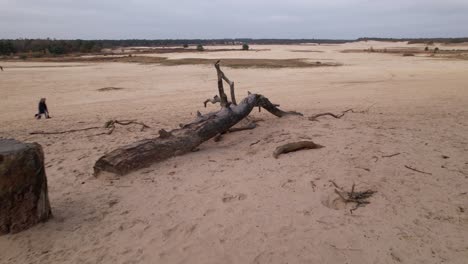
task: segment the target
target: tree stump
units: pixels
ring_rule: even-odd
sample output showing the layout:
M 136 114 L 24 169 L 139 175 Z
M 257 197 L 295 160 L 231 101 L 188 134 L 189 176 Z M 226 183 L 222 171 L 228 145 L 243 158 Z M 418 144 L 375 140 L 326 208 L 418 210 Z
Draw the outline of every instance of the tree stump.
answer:
M 48 197 L 47 184 L 47 180 L 44 165 L 44 156 L 42 148 L 38 143 L 24 143 L 11 139 L 0 139 L 0 234 L 15 233 L 19 232 L 28 228 L 51 217 L 51 211 Z

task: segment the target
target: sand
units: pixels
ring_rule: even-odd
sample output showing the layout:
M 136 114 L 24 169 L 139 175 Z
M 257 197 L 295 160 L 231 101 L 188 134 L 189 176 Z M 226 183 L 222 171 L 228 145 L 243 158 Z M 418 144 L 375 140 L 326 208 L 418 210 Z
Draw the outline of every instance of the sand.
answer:
M 204 109 L 202 101 L 216 94 L 215 68 L 205 65 L 162 66 L 156 64 L 92 63 L 0 62 L 6 71 L 0 73 L 0 136 L 41 143 L 45 152 L 50 200 L 54 218 L 21 233 L 0 237 L 0 263 L 401 263 L 467 263 L 468 252 L 468 61 L 369 53 L 340 53 L 347 49 L 407 47 L 406 43 L 361 42 L 341 45 L 318 45 L 250 46 L 262 51 L 241 51 L 165 54 L 168 58 L 268 58 L 272 59 L 305 58 L 312 61 L 328 61 L 344 64 L 339 67 L 263 69 L 224 69 L 229 78 L 236 82 L 237 97 L 242 98 L 249 91 L 264 94 L 284 109 L 301 111 L 306 117 L 277 118 L 263 111 L 251 114 L 263 120 L 256 129 L 228 134 L 219 142 L 208 141 L 200 146 L 200 151 L 177 157 L 121 177 L 109 175 L 96 178 L 92 174 L 92 166 L 101 155 L 115 148 L 140 139 L 155 137 L 160 128 L 170 129 L 193 119 L 197 110 L 205 112 L 217 109 L 213 104 Z M 107 119 L 138 119 L 152 127 L 141 132 L 139 126 L 117 127 L 112 135 L 98 135 L 103 129 L 58 135 L 28 135 L 33 131 L 56 131 L 103 125 Z M 331 180 L 349 191 L 354 182 L 357 190 L 371 189 L 377 191 L 368 204 L 351 213 L 352 204 L 344 204 L 336 194 Z M 311 140 L 326 147 L 285 154 L 274 160 L 272 154 L 276 146 L 298 140 Z M 46 96 L 52 119 L 34 120 L 38 99 Z M 341 119 L 322 117 L 317 121 L 308 121 L 307 116 L 322 112 L 340 112 L 352 107 L 357 113 L 349 113 Z M 106 86 L 124 89 L 98 91 Z M 408 169 L 405 165 L 429 173 L 425 174 Z M 323 52 L 297 52 L 313 50 Z

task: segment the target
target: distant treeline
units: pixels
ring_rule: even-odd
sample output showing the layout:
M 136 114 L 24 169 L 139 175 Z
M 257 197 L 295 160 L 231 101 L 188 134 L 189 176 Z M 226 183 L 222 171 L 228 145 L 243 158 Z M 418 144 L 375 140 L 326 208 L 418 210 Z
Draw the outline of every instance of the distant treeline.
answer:
M 250 44 L 292 44 L 307 43 L 330 44 L 339 44 L 348 42 L 374 40 L 385 41 L 408 41 L 411 43 L 425 43 L 434 42 L 455 43 L 468 42 L 468 38 L 435 38 L 413 39 L 374 38 L 360 38 L 356 40 L 311 39 L 260 39 L 239 38 L 235 39 L 173 39 L 157 40 L 137 39 L 115 40 L 80 40 L 82 39 L 70 40 L 42 39 L 10 39 L 0 40 L 0 55 L 30 54 L 40 56 L 49 54 L 58 55 L 73 53 L 96 53 L 104 49 L 141 46 L 148 47 L 202 45 L 237 45 L 245 43 Z
M 51 54 L 59 55 L 73 53 L 86 53 L 99 52 L 105 48 L 114 48 L 142 46 L 147 47 L 202 45 L 236 45 L 245 43 L 250 44 L 284 44 L 307 43 L 344 43 L 348 40 L 332 40 L 310 39 L 251 39 L 244 38 L 240 39 L 176 39 L 154 40 L 138 39 L 116 40 L 66 40 L 44 39 L 14 39 L 0 40 L 0 55 L 8 55 L 20 53 Z
M 369 40 L 378 41 L 399 42 L 404 41 L 402 42 L 407 42 L 410 44 L 415 44 L 422 43 L 426 44 L 431 43 L 444 43 L 448 44 L 452 43 L 452 44 L 468 42 L 468 38 L 360 38 L 355 41 L 371 41 Z

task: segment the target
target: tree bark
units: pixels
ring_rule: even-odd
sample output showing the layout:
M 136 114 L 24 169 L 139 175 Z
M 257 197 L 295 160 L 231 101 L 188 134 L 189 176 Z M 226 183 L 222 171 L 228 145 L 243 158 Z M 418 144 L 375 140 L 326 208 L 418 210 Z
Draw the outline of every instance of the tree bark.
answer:
M 48 197 L 47 182 L 44 165 L 44 155 L 41 147 L 38 143 L 27 144 L 11 139 L 0 139 L 0 234 L 12 233 L 16 233 L 26 229 L 40 222 L 48 219 L 51 215 L 51 211 Z

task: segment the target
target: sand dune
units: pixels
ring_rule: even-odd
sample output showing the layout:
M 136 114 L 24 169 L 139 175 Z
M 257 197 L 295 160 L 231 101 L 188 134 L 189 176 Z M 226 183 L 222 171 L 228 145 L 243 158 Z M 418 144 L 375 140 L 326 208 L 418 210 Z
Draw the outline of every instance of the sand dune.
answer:
M 259 46 L 260 51 L 199 52 L 163 54 L 170 59 L 197 58 L 301 59 L 341 63 L 338 67 L 225 69 L 226 74 L 236 82 L 237 97 L 242 98 L 249 91 L 264 94 L 284 109 L 301 111 L 305 117 L 277 118 L 266 113 L 254 111 L 253 116 L 264 119 L 256 129 L 228 134 L 219 142 L 210 141 L 201 145 L 200 151 L 166 161 L 121 177 L 107 175 L 97 178 L 92 177 L 92 167 L 97 158 L 116 147 L 142 139 L 157 136 L 160 128 L 171 129 L 194 118 L 197 109 L 204 112 L 216 109 L 213 105 L 203 108 L 202 101 L 216 94 L 216 73 L 211 65 L 190 65 L 168 66 L 153 64 L 121 63 L 0 62 L 6 71 L 0 73 L 0 137 L 11 137 L 30 142 L 38 142 L 44 147 L 53 219 L 20 234 L 0 236 L 0 263 L 401 263 L 467 263 L 468 252 L 468 61 L 377 53 L 341 53 L 347 49 L 406 47 L 406 43 L 362 42 L 339 45 L 317 45 Z M 58 135 L 28 135 L 32 131 L 56 131 L 103 125 L 107 119 L 138 119 L 152 127 L 141 132 L 139 126 L 118 127 L 111 135 L 96 135 L 103 131 L 94 130 Z M 357 190 L 373 189 L 377 192 L 368 205 L 350 213 L 352 205 L 341 202 L 330 180 L 349 191 L 354 182 Z M 285 154 L 274 160 L 272 153 L 279 144 L 308 139 L 326 147 Z M 37 102 L 42 97 L 47 97 L 52 120 L 34 120 Z M 341 119 L 323 117 L 310 122 L 307 117 L 320 112 L 340 112 L 350 108 L 356 109 Z M 404 166 L 429 173 L 419 173 Z M 108 87 L 123 88 L 99 90 Z

